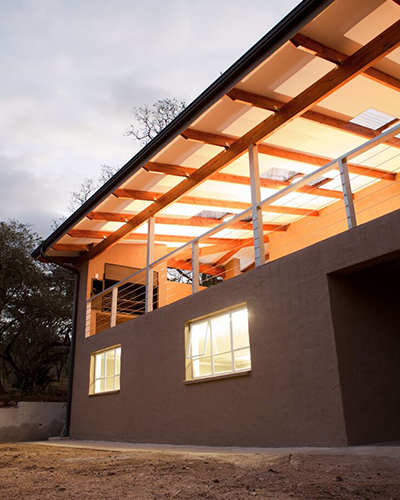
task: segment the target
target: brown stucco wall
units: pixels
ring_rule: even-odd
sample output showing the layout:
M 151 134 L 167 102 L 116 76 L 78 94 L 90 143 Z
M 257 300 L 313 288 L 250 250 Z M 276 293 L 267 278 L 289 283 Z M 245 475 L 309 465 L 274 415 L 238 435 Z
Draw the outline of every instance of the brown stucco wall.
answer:
M 328 274 L 346 268 L 357 268 L 384 255 L 400 250 L 400 212 L 395 212 L 265 265 L 259 268 L 90 338 L 84 339 L 84 301 L 81 296 L 73 394 L 71 436 L 77 438 L 156 443 L 253 446 L 340 446 L 348 443 L 345 414 L 342 403 L 341 381 L 336 352 L 337 333 L 332 317 Z M 244 302 L 248 305 L 252 363 L 251 375 L 184 385 L 184 328 L 188 320 Z M 118 343 L 122 345 L 121 391 L 117 394 L 88 396 L 90 353 Z M 84 268 L 81 286 L 86 289 Z M 358 419 L 363 426 L 364 415 Z

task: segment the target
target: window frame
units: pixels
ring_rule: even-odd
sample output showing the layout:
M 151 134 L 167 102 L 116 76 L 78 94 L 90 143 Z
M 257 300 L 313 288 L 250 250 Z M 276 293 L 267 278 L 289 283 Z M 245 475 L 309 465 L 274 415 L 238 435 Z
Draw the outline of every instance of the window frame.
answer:
M 248 317 L 248 308 L 246 302 L 226 309 L 222 310 L 188 321 L 185 330 L 185 377 L 184 382 L 190 384 L 198 382 L 238 376 L 247 374 L 252 370 L 251 359 L 251 350 L 250 331 Z M 229 314 L 230 343 L 231 349 L 223 352 L 214 353 L 214 349 L 212 335 L 212 328 L 211 324 L 212 320 L 228 315 Z M 249 340 L 248 345 L 235 348 L 234 337 L 234 331 L 232 318 L 232 314 L 245 309 L 247 313 L 247 327 Z M 203 354 L 195 356 L 190 356 L 191 345 L 192 341 L 191 329 L 192 325 L 201 324 L 207 322 Z M 211 358 L 211 373 L 206 375 L 194 377 L 193 372 L 193 361 L 208 358 Z M 231 370 L 222 372 L 215 373 L 214 358 L 231 353 Z M 246 350 L 247 348 L 250 352 L 250 363 L 248 367 L 235 369 L 235 362 L 234 353 L 240 351 Z M 210 341 L 210 353 L 207 355 L 207 342 Z
M 117 393 L 120 391 L 121 385 L 121 376 L 122 354 L 121 344 L 117 344 L 91 353 L 90 358 L 90 366 L 89 389 L 89 395 L 94 396 Z M 102 355 L 100 354 L 105 354 L 104 363 L 104 375 L 96 378 L 96 362 L 97 356 Z M 114 374 L 111 376 L 107 376 L 106 369 L 107 371 L 107 353 L 113 351 L 114 351 Z M 104 391 L 96 391 L 96 381 L 104 379 Z M 106 380 L 113 378 L 113 384 L 114 388 L 109 390 L 105 390 L 106 384 Z M 119 349 L 119 373 L 117 373 L 117 353 Z M 116 380 L 117 376 L 119 379 L 119 386 L 120 387 L 116 388 Z

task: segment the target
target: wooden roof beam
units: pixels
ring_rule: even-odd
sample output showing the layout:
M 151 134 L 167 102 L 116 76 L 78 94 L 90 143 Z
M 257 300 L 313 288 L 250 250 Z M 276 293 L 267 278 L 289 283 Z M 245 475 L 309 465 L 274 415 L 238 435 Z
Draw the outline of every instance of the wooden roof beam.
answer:
M 271 156 L 282 158 L 299 162 L 319 166 L 323 166 L 332 161 L 332 158 L 324 157 L 317 155 L 310 154 L 275 146 L 271 146 L 266 144 L 259 144 L 258 149 L 259 153 Z M 218 145 L 222 142 L 234 141 L 237 138 L 221 134 L 211 134 L 193 129 L 187 129 L 182 135 L 188 139 L 207 144 Z M 353 173 L 383 180 L 396 181 L 396 174 L 382 170 L 353 164 L 349 163 L 348 167 L 350 172 Z M 291 182 L 283 181 L 272 181 L 282 185 L 287 185 Z M 260 183 L 262 187 L 269 187 L 264 185 L 264 181 L 268 181 L 268 179 L 260 179 Z M 223 175 L 229 177 L 228 174 L 216 174 L 220 176 Z M 332 167 L 338 169 L 340 167 Z M 375 136 L 380 134 L 378 132 Z
M 198 217 L 195 216 L 190 218 L 172 217 L 155 217 L 155 223 L 159 224 L 200 227 L 216 227 L 224 221 L 216 218 Z M 125 222 L 133 214 L 124 214 L 105 212 L 91 212 L 87 217 L 92 220 Z M 229 228 L 243 230 L 252 230 L 252 222 L 239 221 L 231 224 Z M 280 224 L 264 224 L 264 231 L 286 231 L 288 226 Z
M 72 238 L 97 239 L 104 240 L 114 233 L 113 232 L 107 231 L 96 230 L 70 229 L 67 234 Z M 154 238 L 156 242 L 187 243 L 193 240 L 195 237 L 176 235 L 155 235 Z M 232 242 L 232 238 L 225 238 L 211 237 L 202 239 L 200 243 L 207 244 L 219 244 L 223 245 Z M 125 237 L 128 240 L 147 242 L 147 234 L 135 233 L 131 233 Z M 240 242 L 240 239 L 236 240 Z
M 254 245 L 254 240 L 252 236 L 251 238 L 241 239 L 236 239 L 226 243 L 208 246 L 199 248 L 199 256 L 203 256 L 215 254 L 224 252 L 228 251 L 233 251 L 238 252 L 240 249 L 250 247 Z M 192 251 L 191 248 L 185 248 L 180 252 L 178 254 L 180 259 L 190 259 Z M 268 235 L 264 235 L 264 243 L 268 243 L 269 239 Z M 199 242 L 202 243 L 202 241 Z
M 338 65 L 343 64 L 349 56 L 320 42 L 313 39 L 298 32 L 290 41 L 298 48 L 303 48 L 308 52 L 310 52 L 323 59 Z M 397 91 L 400 91 L 400 80 L 382 71 L 372 67 L 368 67 L 362 74 L 366 77 L 383 85 Z
M 208 198 L 189 196 L 183 196 L 175 201 L 178 203 L 203 206 L 217 207 L 228 211 L 232 209 L 245 210 L 251 206 L 251 203 L 229 200 L 223 200 L 212 198 Z M 113 194 L 119 198 L 125 198 L 133 200 L 156 201 L 163 195 L 160 193 L 150 192 L 127 189 L 117 189 Z M 285 206 L 280 206 L 272 205 L 262 210 L 265 212 L 278 213 L 303 216 L 319 216 L 319 212 L 315 210 Z
M 217 266 L 220 265 L 224 265 L 233 258 L 236 253 L 240 250 L 240 248 L 236 248 L 227 252 L 222 256 L 218 259 L 216 260 L 214 264 Z
M 259 143 L 289 122 L 305 112 L 371 66 L 386 55 L 400 46 L 400 21 L 399 20 L 345 60 L 344 63 L 325 75 L 286 104 L 277 112 L 267 118 L 237 140 L 226 150 L 221 152 L 198 169 L 193 174 L 171 189 L 160 198 L 131 219 L 121 227 L 80 257 L 76 262 L 78 266 L 99 255 L 147 221 L 151 217 L 167 207 L 198 185 L 205 181 L 208 177 L 231 163 L 246 152 L 250 145 Z
M 218 173 L 209 177 L 209 180 L 214 180 L 223 182 L 240 184 L 250 186 L 250 177 L 221 173 Z M 284 181 L 260 178 L 260 186 L 269 189 L 280 189 L 291 184 L 291 181 Z M 343 197 L 342 192 L 333 190 L 321 189 L 317 187 L 312 187 L 313 192 L 312 194 L 316 196 L 322 196 L 341 199 Z M 193 131 L 191 133 L 193 137 L 200 137 L 205 133 L 200 131 Z M 299 187 L 298 192 L 306 193 L 308 194 L 311 190 L 306 187 Z M 329 161 L 321 163 L 320 167 L 324 165 Z M 182 174 L 186 168 L 187 167 L 183 167 Z
M 380 132 L 372 129 L 330 116 L 321 112 L 309 110 L 301 115 L 302 118 L 339 130 L 367 139 L 371 139 L 377 136 Z M 278 110 L 287 103 L 258 94 L 240 89 L 235 88 L 226 94 L 234 101 L 272 111 Z M 400 139 L 394 137 L 384 142 L 394 147 L 400 148 Z
M 157 172 L 180 177 L 188 177 L 194 173 L 197 169 L 189 167 L 179 166 L 154 162 L 149 162 L 144 168 L 150 172 Z M 220 172 L 214 174 L 209 177 L 209 180 L 250 186 L 250 177 L 233 174 L 221 173 Z M 285 181 L 282 181 L 270 179 L 260 179 L 262 182 L 262 187 L 273 189 L 278 189 L 289 184 Z
M 55 250 L 63 252 L 68 252 L 72 251 L 77 252 L 81 252 L 88 251 L 89 249 L 89 245 L 82 245 L 76 244 L 70 243 L 72 244 L 57 243 L 52 246 L 52 249 Z

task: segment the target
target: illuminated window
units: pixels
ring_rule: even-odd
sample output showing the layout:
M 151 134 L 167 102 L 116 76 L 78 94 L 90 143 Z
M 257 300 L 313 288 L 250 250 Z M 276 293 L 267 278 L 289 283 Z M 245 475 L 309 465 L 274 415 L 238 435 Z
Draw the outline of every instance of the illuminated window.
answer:
M 186 379 L 191 380 L 217 376 L 251 370 L 251 362 L 248 323 L 248 314 L 245 306 L 222 313 L 214 315 L 202 320 L 194 321 L 189 324 L 187 340 L 186 365 Z
M 120 389 L 121 354 L 121 349 L 120 345 L 115 347 L 92 354 L 91 361 L 90 394 L 106 393 L 107 392 L 116 391 Z

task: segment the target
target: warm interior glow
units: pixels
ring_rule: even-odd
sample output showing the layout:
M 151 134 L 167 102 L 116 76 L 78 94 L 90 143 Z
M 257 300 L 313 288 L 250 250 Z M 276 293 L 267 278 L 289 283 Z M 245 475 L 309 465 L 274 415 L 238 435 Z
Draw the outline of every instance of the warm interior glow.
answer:
M 109 349 L 92 355 L 92 374 L 90 386 L 90 393 L 94 394 L 113 391 L 120 389 L 121 354 L 121 347 L 117 347 L 115 348 Z
M 202 320 L 191 323 L 189 328 L 187 351 L 186 379 L 190 380 L 250 370 L 251 363 L 247 307 L 242 307 L 222 314 L 214 315 Z

